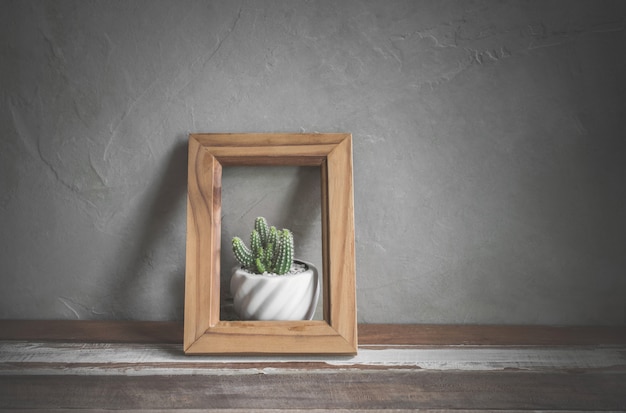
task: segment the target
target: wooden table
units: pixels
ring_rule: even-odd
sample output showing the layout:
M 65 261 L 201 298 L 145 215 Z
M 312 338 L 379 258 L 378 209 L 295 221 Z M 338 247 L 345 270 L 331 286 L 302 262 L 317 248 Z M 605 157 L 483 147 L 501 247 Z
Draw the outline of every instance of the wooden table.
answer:
M 0 321 L 0 409 L 62 410 L 87 409 L 167 410 L 171 409 L 215 411 L 286 410 L 294 411 L 327 410 L 496 410 L 500 411 L 553 410 L 580 411 L 626 411 L 626 327 L 436 326 L 432 325 L 359 325 L 359 355 L 352 357 L 315 356 L 255 356 L 235 357 L 185 356 L 182 351 L 182 323 L 167 322 L 41 321 Z

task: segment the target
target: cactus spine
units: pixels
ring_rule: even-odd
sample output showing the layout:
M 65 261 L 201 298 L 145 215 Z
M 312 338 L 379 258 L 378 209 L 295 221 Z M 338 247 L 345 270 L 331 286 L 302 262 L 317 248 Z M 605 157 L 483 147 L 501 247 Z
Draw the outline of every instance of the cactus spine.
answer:
M 288 272 L 292 266 L 294 254 L 294 246 L 293 235 L 289 230 L 285 229 L 279 231 L 273 226 L 269 227 L 264 217 L 258 217 L 255 221 L 254 229 L 251 234 L 250 239 L 251 248 L 248 248 L 242 240 L 238 237 L 234 237 L 232 241 L 233 250 L 235 257 L 243 267 L 249 271 L 261 274 L 265 272 L 282 275 Z

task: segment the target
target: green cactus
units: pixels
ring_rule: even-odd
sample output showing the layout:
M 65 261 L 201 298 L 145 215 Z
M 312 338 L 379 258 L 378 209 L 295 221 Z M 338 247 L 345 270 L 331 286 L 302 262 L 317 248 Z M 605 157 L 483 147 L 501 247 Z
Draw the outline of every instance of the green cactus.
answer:
M 266 219 L 263 217 L 259 217 L 255 219 L 255 224 L 254 228 L 258 233 L 263 246 L 267 245 L 269 232 L 269 228 Z
M 287 228 L 279 231 L 273 226 L 269 227 L 264 217 L 258 217 L 255 221 L 254 229 L 251 234 L 250 239 L 250 250 L 239 237 L 234 237 L 232 241 L 233 250 L 235 257 L 245 269 L 252 272 L 261 274 L 265 272 L 282 275 L 288 272 L 293 264 L 294 248 L 293 234 Z
M 259 251 L 263 246 L 260 235 L 257 230 L 253 230 L 251 234 L 251 250 L 253 254 L 253 255 L 258 256 L 257 257 L 261 255 Z
M 290 270 L 293 260 L 294 244 L 293 240 L 293 236 L 291 232 L 287 229 L 283 229 L 281 236 L 281 242 L 276 261 L 275 266 L 277 274 L 283 274 Z
M 245 268 L 251 268 L 254 263 L 254 258 L 252 253 L 247 247 L 243 241 L 238 237 L 234 237 L 232 241 L 233 250 L 236 258 L 242 265 Z

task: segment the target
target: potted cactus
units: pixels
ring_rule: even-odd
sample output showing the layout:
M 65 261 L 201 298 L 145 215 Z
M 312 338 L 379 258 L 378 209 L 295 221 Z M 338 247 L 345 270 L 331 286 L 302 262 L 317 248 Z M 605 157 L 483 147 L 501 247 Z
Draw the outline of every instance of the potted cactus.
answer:
M 250 248 L 238 237 L 234 237 L 232 241 L 233 254 L 239 263 L 234 269 L 230 285 L 231 293 L 233 297 L 235 313 L 243 320 L 309 320 L 313 318 L 319 295 L 319 280 L 317 269 L 312 264 L 294 260 L 294 242 L 292 232 L 287 229 L 278 230 L 273 226 L 269 226 L 265 218 L 257 217 L 250 238 Z

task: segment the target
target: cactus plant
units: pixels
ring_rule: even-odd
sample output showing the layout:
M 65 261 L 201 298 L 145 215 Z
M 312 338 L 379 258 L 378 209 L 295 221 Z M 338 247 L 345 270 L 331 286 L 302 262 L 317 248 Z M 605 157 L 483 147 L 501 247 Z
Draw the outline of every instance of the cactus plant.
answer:
M 238 237 L 234 237 L 232 241 L 232 246 L 235 257 L 244 269 L 257 274 L 272 273 L 283 275 L 289 272 L 293 263 L 294 249 L 293 234 L 287 229 L 278 230 L 273 226 L 269 227 L 266 219 L 262 217 L 258 217 L 255 221 L 254 228 L 251 234 L 250 241 L 250 248 L 248 248 L 242 239 Z

